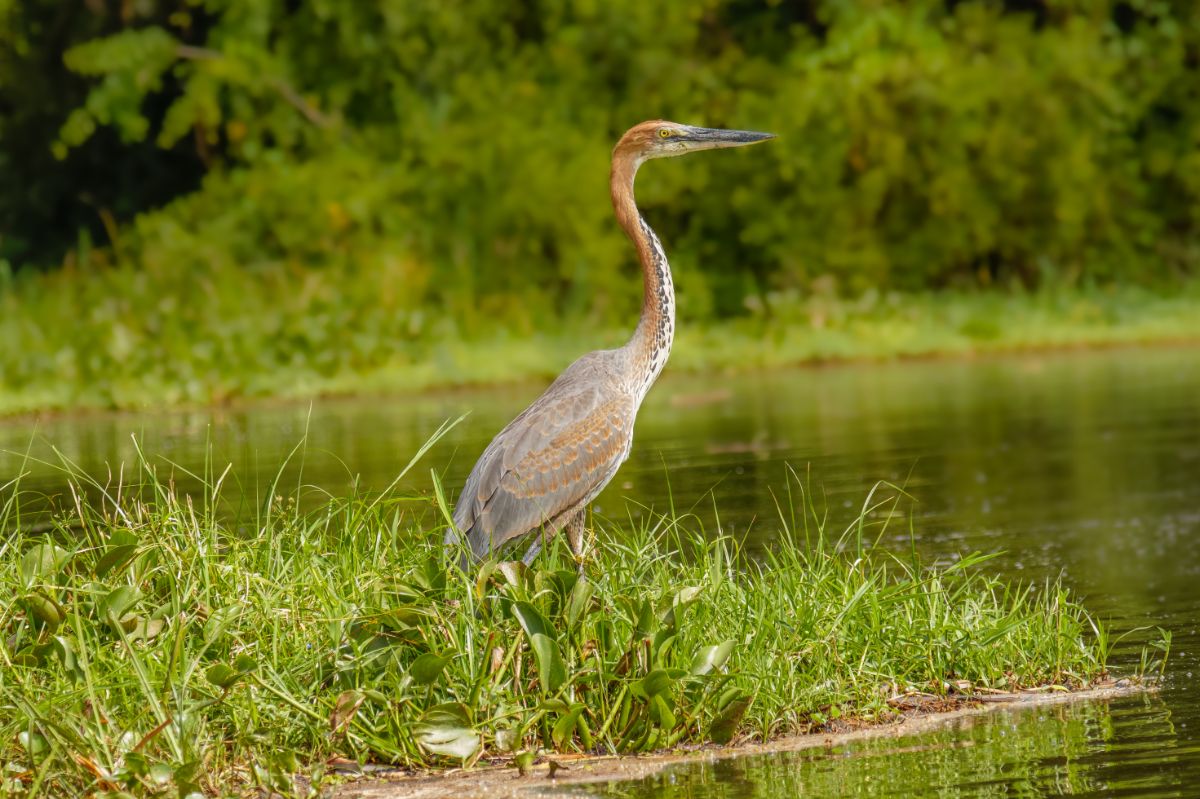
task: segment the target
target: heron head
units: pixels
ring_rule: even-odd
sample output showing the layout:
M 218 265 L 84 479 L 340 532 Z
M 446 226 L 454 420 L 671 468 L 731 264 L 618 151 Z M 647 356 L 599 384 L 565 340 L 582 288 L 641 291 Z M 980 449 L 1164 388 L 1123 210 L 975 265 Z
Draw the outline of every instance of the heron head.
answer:
M 644 160 L 682 155 L 691 152 L 709 149 L 744 146 L 775 138 L 775 134 L 752 131 L 705 128 L 692 126 L 661 120 L 653 120 L 638 124 L 627 132 L 617 144 L 617 150 L 630 149 Z

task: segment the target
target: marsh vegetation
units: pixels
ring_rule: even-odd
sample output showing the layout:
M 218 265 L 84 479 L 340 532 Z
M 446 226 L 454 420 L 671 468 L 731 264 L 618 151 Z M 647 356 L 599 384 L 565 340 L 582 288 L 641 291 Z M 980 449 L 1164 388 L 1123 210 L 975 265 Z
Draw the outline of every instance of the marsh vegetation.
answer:
M 420 497 L 396 491 L 328 502 L 307 512 L 277 485 L 261 507 L 235 514 L 222 494 L 232 482 L 228 472 L 206 471 L 205 491 L 182 496 L 165 473 L 144 464 L 124 485 L 71 474 L 73 501 L 34 533 L 19 480 L 6 486 L 1 520 L 9 532 L 0 551 L 0 587 L 13 598 L 0 613 L 5 648 L 0 651 L 0 753 L 6 790 L 30 797 L 99 790 L 151 795 L 256 785 L 288 793 L 295 773 L 307 773 L 320 784 L 326 762 L 333 756 L 419 768 L 566 751 L 626 753 L 815 730 L 838 718 L 879 722 L 895 713 L 888 699 L 910 690 L 939 694 L 1048 685 L 1076 688 L 1105 673 L 1111 639 L 1060 584 L 1010 585 L 989 577 L 981 554 L 938 566 L 874 546 L 889 525 L 906 525 L 898 493 L 881 486 L 854 516 L 832 519 L 798 478 L 779 497 L 784 533 L 770 549 L 751 558 L 732 538 L 701 530 L 694 516 L 665 514 L 627 523 L 599 521 L 596 545 L 583 576 L 576 573 L 568 554 L 554 546 L 532 566 L 494 561 L 464 575 L 437 543 L 446 508 L 438 492 Z

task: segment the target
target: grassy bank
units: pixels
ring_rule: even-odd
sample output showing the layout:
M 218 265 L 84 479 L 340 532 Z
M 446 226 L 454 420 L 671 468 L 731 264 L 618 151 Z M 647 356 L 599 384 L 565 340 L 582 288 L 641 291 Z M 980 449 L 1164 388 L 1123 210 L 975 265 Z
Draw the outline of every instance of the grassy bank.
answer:
M 0 277 L 0 414 L 56 409 L 210 404 L 240 398 L 413 391 L 434 387 L 551 377 L 585 350 L 622 344 L 632 328 L 637 301 L 631 296 L 621 324 L 576 315 L 558 319 L 549 308 L 538 324 L 506 324 L 473 312 L 454 313 L 413 306 L 404 291 L 414 264 L 387 259 L 361 267 L 332 265 L 323 269 L 265 265 L 252 271 L 226 265 L 195 270 L 122 267 Z M 746 369 L 853 359 L 876 359 L 1058 347 L 1200 340 L 1200 280 L 1161 293 L 1132 288 L 863 295 L 852 300 L 821 292 L 775 295 L 740 318 L 715 322 L 687 296 L 686 275 L 681 277 L 679 338 L 669 367 L 674 370 Z
M 915 553 L 890 554 L 873 546 L 894 513 L 895 501 L 876 502 L 835 528 L 796 484 L 781 503 L 786 532 L 772 551 L 751 560 L 729 538 L 706 538 L 689 518 L 661 518 L 645 527 L 603 523 L 584 577 L 577 576 L 565 552 L 553 546 L 533 567 L 495 562 L 464 576 L 438 547 L 445 509 L 437 498 L 395 495 L 332 501 L 316 512 L 301 513 L 290 499 L 276 497 L 259 511 L 232 516 L 220 492 L 233 478 L 212 474 L 205 495 L 182 498 L 145 468 L 141 487 L 102 488 L 77 474 L 79 490 L 48 531 L 5 533 L 0 549 L 0 688 L 0 776 L 6 790 L 22 796 L 77 795 L 94 790 L 185 794 L 253 785 L 289 792 L 291 774 L 308 772 L 320 784 L 325 761 L 334 756 L 418 766 L 449 767 L 487 757 L 559 751 L 640 752 L 683 744 L 810 731 L 842 716 L 874 722 L 892 717 L 888 697 L 911 689 L 934 693 L 1053 684 L 1077 687 L 1105 672 L 1109 638 L 1061 586 L 1016 587 L 990 578 L 978 554 L 941 568 L 920 563 Z M 0 518 L 4 531 L 30 527 L 18 485 L 8 485 Z

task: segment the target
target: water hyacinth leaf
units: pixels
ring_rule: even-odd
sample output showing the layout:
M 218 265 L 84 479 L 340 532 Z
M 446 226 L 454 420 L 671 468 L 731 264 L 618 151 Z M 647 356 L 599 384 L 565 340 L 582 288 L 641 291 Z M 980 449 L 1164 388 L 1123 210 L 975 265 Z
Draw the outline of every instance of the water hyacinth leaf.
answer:
M 114 623 L 120 622 L 127 612 L 140 598 L 140 592 L 132 586 L 124 585 L 113 590 L 102 599 L 98 608 L 102 617 Z
M 752 699 L 750 695 L 735 688 L 729 688 L 722 696 L 718 702 L 719 711 L 710 724 L 708 737 L 714 743 L 725 744 L 731 741 L 742 719 L 750 706 Z
M 655 669 L 631 686 L 631 691 L 634 695 L 644 699 L 648 699 L 667 691 L 677 679 L 685 674 L 681 669 Z
M 674 728 L 676 724 L 676 718 L 668 703 L 661 694 L 652 697 L 649 703 L 649 713 L 650 719 L 661 727 L 666 730 L 670 730 Z
M 728 640 L 720 644 L 702 647 L 697 651 L 690 668 L 690 673 L 697 676 L 702 676 L 722 667 L 730 656 L 735 645 L 734 641 Z
M 132 627 L 127 630 L 129 637 L 131 641 L 142 640 L 150 640 L 157 636 L 165 626 L 165 621 L 162 619 L 150 619 L 139 616 L 132 620 Z
M 551 638 L 555 637 L 553 628 L 542 614 L 531 604 L 527 602 L 513 602 L 512 611 L 531 642 L 535 635 L 542 635 Z
M 555 693 L 567 679 L 566 669 L 557 642 L 548 636 L 536 632 L 531 639 L 531 645 L 537 661 L 538 674 L 543 692 L 547 694 Z
M 28 590 L 42 578 L 53 576 L 71 559 L 72 553 L 56 545 L 48 543 L 36 545 L 25 552 L 21 559 L 19 569 L 23 587 Z
M 506 753 L 513 752 L 518 742 L 517 731 L 510 728 L 495 730 L 494 736 L 495 748 L 498 752 Z
M 687 586 L 675 592 L 671 597 L 670 603 L 662 615 L 662 620 L 665 624 L 669 619 L 678 619 L 675 615 L 675 611 L 686 607 L 696 601 L 701 593 L 702 588 L 694 586 Z
M 17 737 L 20 744 L 30 757 L 36 760 L 49 751 L 50 747 L 45 737 L 37 732 L 32 732 L 24 730 L 19 733 Z
M 207 681 L 211 684 L 224 690 L 230 688 L 242 676 L 238 671 L 227 664 L 223 663 L 218 663 L 211 666 L 207 669 L 205 674 Z
M 658 621 L 655 616 L 650 600 L 646 598 L 638 608 L 634 632 L 634 638 L 651 638 L 658 626 Z
M 136 553 L 138 539 L 132 532 L 122 529 L 118 529 L 113 532 L 103 555 L 97 560 L 94 570 L 95 576 L 102 577 L 114 568 L 120 566 L 124 566 Z
M 592 596 L 594 592 L 594 585 L 585 577 L 580 577 L 573 587 L 567 602 L 566 613 L 568 626 L 573 629 L 586 613 Z
M 497 564 L 497 569 L 504 579 L 505 583 L 513 588 L 519 588 L 525 585 L 527 581 L 529 569 L 522 561 L 505 561 Z
M 485 598 L 490 580 L 497 568 L 497 564 L 492 561 L 486 561 L 480 565 L 474 584 L 474 592 L 476 601 L 481 601 Z
M 677 635 L 673 631 L 675 627 L 668 627 L 659 631 L 655 636 L 651 645 L 652 661 L 655 664 L 660 663 L 666 659 L 674 645 L 677 639 Z
M 224 635 L 227 630 L 237 619 L 240 615 L 242 610 L 241 606 L 237 604 L 231 604 L 211 612 L 204 624 L 203 633 L 205 643 L 211 645 Z
M 410 675 L 415 683 L 419 685 L 429 685 L 435 682 L 440 676 L 445 667 L 450 660 L 450 656 L 444 656 L 431 653 L 424 653 L 415 660 L 409 670 Z
M 561 751 L 565 743 L 570 741 L 573 736 L 581 716 L 585 708 L 583 704 L 577 703 L 554 724 L 551 737 L 557 750 Z
M 460 703 L 443 703 L 435 706 L 426 711 L 414 728 L 415 737 L 419 745 L 430 753 L 464 760 L 474 755 L 480 748 L 481 738 L 471 727 L 469 714 L 466 707 Z
M 28 611 L 35 619 L 43 624 L 52 632 L 58 627 L 64 616 L 64 612 L 61 606 L 51 597 L 40 591 L 34 591 L 25 597 L 25 604 Z

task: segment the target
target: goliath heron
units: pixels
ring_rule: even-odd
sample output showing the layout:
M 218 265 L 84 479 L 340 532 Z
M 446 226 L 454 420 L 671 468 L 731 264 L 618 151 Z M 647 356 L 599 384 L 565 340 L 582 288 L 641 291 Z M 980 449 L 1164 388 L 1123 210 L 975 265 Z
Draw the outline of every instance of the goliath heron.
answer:
M 474 466 L 457 501 L 446 543 L 455 544 L 458 533 L 465 535 L 474 560 L 533 530 L 541 530 L 523 559 L 528 565 L 551 537 L 565 528 L 574 557 L 581 562 L 586 507 L 612 478 L 631 450 L 635 417 L 642 401 L 664 366 L 672 344 L 675 320 L 674 294 L 670 268 L 658 238 L 638 212 L 633 191 L 635 175 L 643 161 L 708 149 L 742 146 L 774 138 L 772 133 L 700 128 L 659 120 L 640 123 L 625 133 L 612 151 L 611 194 L 617 220 L 636 247 L 643 275 L 644 297 L 640 320 L 630 341 L 621 348 L 588 353 L 571 364 L 541 395 L 494 438 Z

